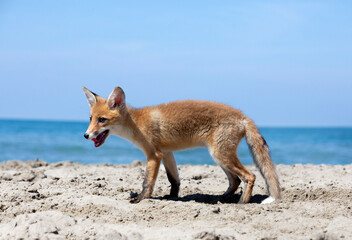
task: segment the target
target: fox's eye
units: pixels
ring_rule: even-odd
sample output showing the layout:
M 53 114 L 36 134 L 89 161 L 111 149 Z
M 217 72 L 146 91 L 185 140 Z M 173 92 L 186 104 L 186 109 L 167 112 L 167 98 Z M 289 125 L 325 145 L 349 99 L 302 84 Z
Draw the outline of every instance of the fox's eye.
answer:
M 107 121 L 107 119 L 103 117 L 99 117 L 98 120 L 99 123 L 103 123 Z
M 90 115 L 90 123 L 92 119 L 92 118 Z

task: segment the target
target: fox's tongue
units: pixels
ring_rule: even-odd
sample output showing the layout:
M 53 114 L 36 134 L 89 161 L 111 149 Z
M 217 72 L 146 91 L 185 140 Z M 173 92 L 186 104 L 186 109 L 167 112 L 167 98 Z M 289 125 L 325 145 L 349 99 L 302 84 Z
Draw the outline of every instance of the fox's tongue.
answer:
M 96 138 L 93 138 L 92 141 L 93 141 L 95 146 L 98 146 L 99 142 Z
M 94 141 L 94 146 L 96 147 L 100 147 L 105 141 L 108 136 L 109 132 L 109 130 L 105 130 L 105 131 L 101 133 L 97 136 L 95 137 L 97 138 L 92 138 L 93 143 Z

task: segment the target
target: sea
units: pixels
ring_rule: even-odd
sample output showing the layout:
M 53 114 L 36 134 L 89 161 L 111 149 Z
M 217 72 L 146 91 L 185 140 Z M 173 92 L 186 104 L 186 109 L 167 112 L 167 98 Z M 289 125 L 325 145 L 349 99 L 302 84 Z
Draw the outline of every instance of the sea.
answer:
M 86 140 L 83 136 L 88 126 L 88 122 L 39 121 L 30 120 L 0 120 L 0 162 L 11 160 L 21 160 L 25 161 L 39 159 L 52 163 L 64 161 L 71 161 L 86 164 L 127 164 L 137 160 L 145 161 L 146 159 L 142 151 L 129 142 L 116 136 L 110 136 L 102 147 L 95 148 L 93 142 Z M 312 127 L 260 127 L 260 131 L 266 140 L 270 148 L 273 161 L 277 164 L 320 164 L 343 165 L 352 164 L 352 127 L 326 127 L 322 128 Z M 175 152 L 175 156 L 177 164 L 206 164 L 211 165 L 215 164 L 206 148 L 196 148 Z M 247 145 L 243 138 L 238 149 L 238 155 L 242 163 L 246 165 L 254 163 Z

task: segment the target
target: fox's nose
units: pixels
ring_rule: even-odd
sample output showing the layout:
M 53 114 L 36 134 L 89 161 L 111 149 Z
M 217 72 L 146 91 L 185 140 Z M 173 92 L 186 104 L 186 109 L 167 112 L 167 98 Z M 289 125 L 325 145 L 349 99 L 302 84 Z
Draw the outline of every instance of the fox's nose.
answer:
M 89 138 L 89 134 L 85 133 L 84 136 L 87 140 Z

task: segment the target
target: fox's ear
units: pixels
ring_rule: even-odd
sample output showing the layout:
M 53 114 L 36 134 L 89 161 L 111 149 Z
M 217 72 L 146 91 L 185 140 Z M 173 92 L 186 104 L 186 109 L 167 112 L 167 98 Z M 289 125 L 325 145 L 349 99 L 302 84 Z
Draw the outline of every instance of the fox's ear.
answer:
M 87 98 L 90 108 L 92 108 L 95 103 L 96 105 L 97 99 L 97 97 L 98 95 L 88 90 L 87 88 L 83 87 L 82 88 Z
M 107 101 L 109 108 L 113 110 L 113 109 L 120 108 L 124 108 L 125 106 L 125 96 L 124 92 L 120 87 L 116 87 L 111 93 L 108 98 Z

